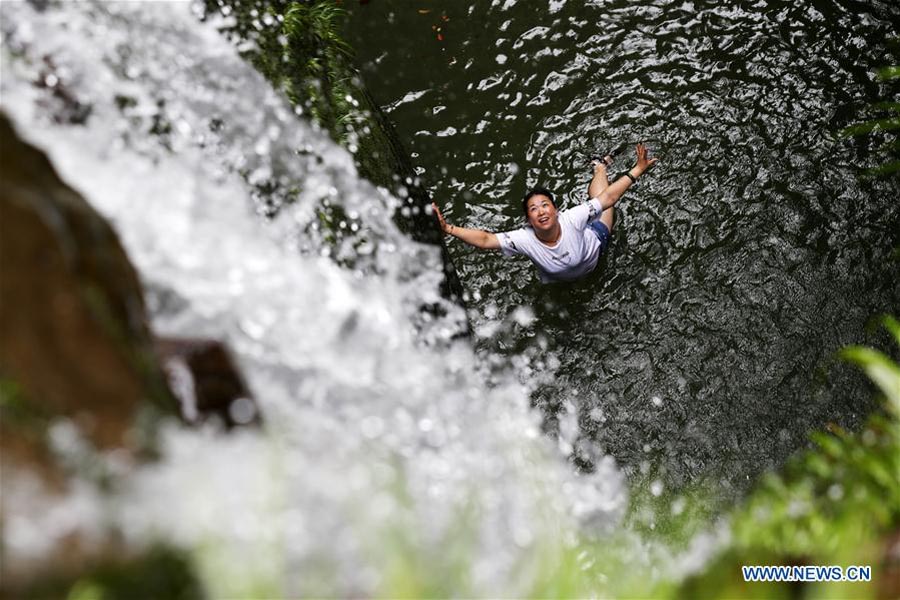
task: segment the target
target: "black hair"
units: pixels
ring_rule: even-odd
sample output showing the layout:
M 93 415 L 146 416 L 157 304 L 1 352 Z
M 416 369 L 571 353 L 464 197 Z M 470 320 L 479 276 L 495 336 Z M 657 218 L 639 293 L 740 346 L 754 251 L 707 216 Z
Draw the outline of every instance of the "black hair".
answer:
M 538 186 L 535 186 L 528 190 L 523 198 L 522 205 L 523 212 L 527 218 L 528 210 L 528 202 L 533 196 L 538 195 L 546 196 L 554 207 L 556 207 L 554 197 L 552 192 L 546 188 Z

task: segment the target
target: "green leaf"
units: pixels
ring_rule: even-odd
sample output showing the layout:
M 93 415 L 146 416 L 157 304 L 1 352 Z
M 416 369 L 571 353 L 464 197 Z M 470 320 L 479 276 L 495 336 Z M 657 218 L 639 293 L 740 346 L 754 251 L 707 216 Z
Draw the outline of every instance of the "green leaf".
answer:
M 886 143 L 879 147 L 879 151 L 900 150 L 900 137 L 898 137 Z
M 871 108 L 879 110 L 900 111 L 900 102 L 886 102 L 879 102 L 872 105 L 871 104 Z
M 878 77 L 884 80 L 898 78 L 900 78 L 900 66 L 888 66 L 877 70 L 876 73 Z
M 900 161 L 895 161 L 894 162 L 864 170 L 864 174 L 870 176 L 880 176 L 900 172 Z
M 851 346 L 842 350 L 840 354 L 844 359 L 854 363 L 861 367 L 872 381 L 876 384 L 887 397 L 889 401 L 889 408 L 893 410 L 898 417 L 900 417 L 900 367 L 884 354 L 870 348 L 858 346 Z
M 855 136 L 868 134 L 877 131 L 888 131 L 900 129 L 900 118 L 896 117 L 885 118 L 872 120 L 845 128 L 840 133 L 845 136 Z
M 839 440 L 830 434 L 817 432 L 811 435 L 812 438 L 819 446 L 826 455 L 837 460 L 844 454 L 844 450 L 843 446 Z
M 898 345 L 900 345 L 900 322 L 891 315 L 884 315 L 882 318 L 882 323 L 885 328 L 893 335 Z

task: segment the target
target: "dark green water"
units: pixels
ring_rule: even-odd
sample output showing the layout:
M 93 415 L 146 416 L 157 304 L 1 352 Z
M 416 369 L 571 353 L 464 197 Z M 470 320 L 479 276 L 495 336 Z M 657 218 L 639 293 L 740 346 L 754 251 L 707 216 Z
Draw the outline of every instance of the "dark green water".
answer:
M 629 473 L 658 471 L 674 486 L 712 476 L 734 491 L 805 444 L 808 431 L 831 422 L 853 429 L 875 407 L 870 388 L 850 368 L 834 363 L 834 352 L 850 342 L 886 343 L 864 329 L 873 314 L 900 310 L 900 264 L 890 255 L 900 244 L 900 182 L 862 180 L 858 171 L 886 159 L 875 149 L 881 139 L 846 140 L 835 133 L 866 115 L 869 104 L 897 97 L 899 89 L 874 80 L 873 69 L 900 60 L 885 39 L 900 30 L 900 5 L 893 2 L 738 3 L 680 2 L 488 2 L 373 0 L 365 5 L 350 2 L 349 38 L 372 93 L 388 110 L 433 196 L 455 224 L 498 231 L 521 225 L 519 200 L 526 187 L 539 183 L 555 190 L 565 207 L 585 199 L 590 173 L 586 153 L 626 143 L 614 166 L 622 171 L 633 162 L 633 143 L 645 139 L 662 163 L 618 204 L 613 242 L 594 275 L 572 285 L 540 286 L 530 262 L 451 243 L 451 252 L 469 294 L 470 316 L 477 330 L 487 332 L 499 318 L 507 323 L 478 341 L 483 349 L 532 357 L 531 368 L 548 378 L 535 395 L 551 426 L 558 407 L 568 399 L 577 406 L 583 442 L 579 457 L 586 465 L 597 448 L 614 456 Z M 537 319 L 522 326 L 509 317 L 517 306 L 531 307 Z

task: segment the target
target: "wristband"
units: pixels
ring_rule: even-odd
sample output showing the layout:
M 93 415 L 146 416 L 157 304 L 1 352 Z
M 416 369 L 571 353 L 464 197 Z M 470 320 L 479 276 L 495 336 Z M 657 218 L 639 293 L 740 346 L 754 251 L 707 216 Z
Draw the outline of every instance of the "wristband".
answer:
M 626 170 L 625 175 L 633 182 L 631 183 L 635 184 L 637 183 L 637 179 L 629 173 L 631 172 Z

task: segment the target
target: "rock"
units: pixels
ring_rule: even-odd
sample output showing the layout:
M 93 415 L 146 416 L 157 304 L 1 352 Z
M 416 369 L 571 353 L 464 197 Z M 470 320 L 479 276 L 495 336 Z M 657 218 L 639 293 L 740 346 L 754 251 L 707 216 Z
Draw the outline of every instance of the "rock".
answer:
M 257 424 L 261 422 L 260 414 L 240 374 L 223 344 L 214 340 L 182 338 L 163 338 L 156 341 L 156 352 L 165 368 L 173 391 L 181 404 L 182 417 L 187 421 L 193 423 L 213 415 L 219 418 L 229 428 L 242 425 Z
M 195 339 L 154 339 L 149 329 L 140 282 L 115 232 L 102 216 L 61 180 L 44 154 L 18 137 L 7 118 L 0 114 L 0 136 L 4 141 L 0 166 L 0 254 L 4 263 L 0 273 L 0 294 L 4 304 L 0 317 L 0 377 L 15 383 L 18 413 L 30 414 L 28 423 L 46 422 L 59 417 L 71 418 L 96 448 L 131 447 L 135 441 L 132 429 L 137 415 L 150 409 L 158 414 L 179 415 L 187 422 L 196 422 L 208 415 L 218 415 L 226 426 L 260 423 L 260 414 L 225 347 L 219 341 Z M 22 432 L 21 427 L 16 440 L 5 445 L 18 448 Z
M 0 114 L 0 137 L 3 141 L 0 163 L 0 246 L 0 296 L 4 305 L 0 315 L 0 372 L 20 385 L 25 398 L 37 403 L 44 414 L 70 417 L 97 447 L 131 446 L 130 432 L 139 409 L 148 405 L 164 413 L 177 414 L 177 405 L 156 362 L 138 277 L 113 229 L 79 194 L 63 182 L 43 153 L 18 137 L 7 118 Z
M 179 415 L 191 424 L 216 414 L 227 427 L 261 423 L 260 414 L 225 347 L 217 341 L 192 339 L 155 339 L 150 331 L 140 282 L 114 230 L 101 215 L 59 177 L 45 154 L 20 138 L 5 115 L 0 113 L 0 396 L 0 469 L 6 489 L 1 499 L 0 520 L 39 521 L 47 507 L 66 498 L 74 469 L 99 486 L 114 484 L 97 475 L 97 464 L 74 464 L 81 459 L 50 445 L 54 423 L 75 425 L 80 436 L 98 450 L 120 449 L 126 464 L 133 465 L 153 455 L 154 432 L 162 417 Z M 185 598 L 203 596 L 190 565 L 171 548 L 136 552 L 123 548 L 115 532 L 99 537 L 70 523 L 46 551 L 36 555 L 2 551 L 0 597 L 64 597 L 69 593 L 80 596 L 131 597 L 140 589 L 154 597 Z M 167 564 L 167 571 L 148 580 L 148 572 Z M 12 531 L 0 521 L 5 546 Z

